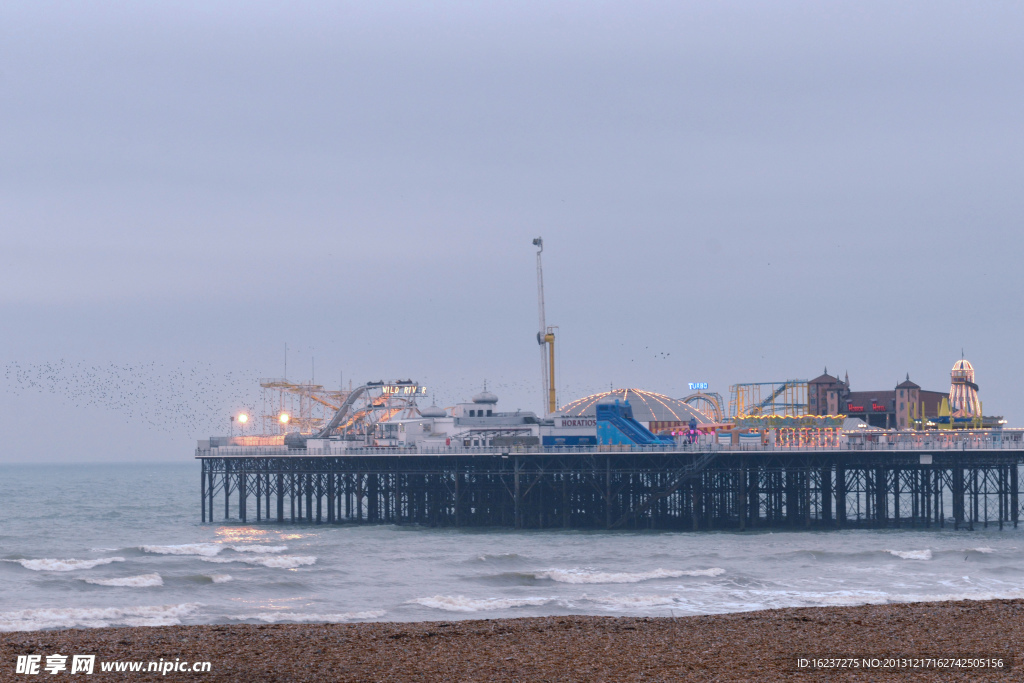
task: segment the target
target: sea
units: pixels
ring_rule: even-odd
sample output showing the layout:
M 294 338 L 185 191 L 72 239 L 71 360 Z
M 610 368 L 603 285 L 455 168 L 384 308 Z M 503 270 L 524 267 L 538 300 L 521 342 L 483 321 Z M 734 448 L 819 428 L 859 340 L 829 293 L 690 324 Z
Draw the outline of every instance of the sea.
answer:
M 200 522 L 198 462 L 173 464 L 0 465 L 0 631 L 186 624 L 454 620 L 580 614 L 612 616 L 685 616 L 790 607 L 1024 597 L 1024 529 L 725 532 L 665 532 L 472 529 L 442 529 L 413 526 L 324 526 Z

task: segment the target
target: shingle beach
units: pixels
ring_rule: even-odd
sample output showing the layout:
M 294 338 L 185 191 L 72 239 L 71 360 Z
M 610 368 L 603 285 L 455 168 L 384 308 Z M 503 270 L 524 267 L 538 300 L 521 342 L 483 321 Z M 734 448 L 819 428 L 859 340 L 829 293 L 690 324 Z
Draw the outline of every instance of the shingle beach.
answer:
M 385 622 L 340 624 L 243 624 L 58 630 L 0 633 L 0 681 L 61 680 L 346 681 L 673 681 L 882 680 L 1022 680 L 1024 669 L 1017 670 L 1024 641 L 1024 600 L 991 600 L 806 608 L 671 618 L 619 618 L 580 616 L 404 623 Z M 41 673 L 35 676 L 14 673 L 18 655 L 54 655 L 96 654 L 97 666 L 93 676 Z M 211 661 L 211 673 L 104 673 L 98 670 L 101 661 L 162 661 Z M 799 658 L 847 658 L 860 664 L 855 668 L 811 671 L 797 668 Z M 1010 668 L 970 669 L 947 666 L 957 658 L 1002 658 Z M 900 658 L 944 663 L 943 668 L 885 668 Z

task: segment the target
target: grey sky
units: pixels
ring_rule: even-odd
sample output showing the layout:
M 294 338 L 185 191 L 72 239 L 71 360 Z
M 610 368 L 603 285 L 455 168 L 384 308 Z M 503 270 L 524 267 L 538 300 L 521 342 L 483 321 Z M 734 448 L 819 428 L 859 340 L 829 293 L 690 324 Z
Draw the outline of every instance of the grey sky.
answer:
M 308 379 L 313 356 L 319 381 L 413 377 L 432 386 L 444 404 L 468 397 L 487 378 L 508 408 L 540 408 L 533 236 L 544 235 L 548 321 L 558 326 L 560 403 L 615 383 L 682 396 L 689 381 L 705 381 L 725 395 L 729 384 L 849 371 L 854 390 L 890 388 L 907 373 L 927 389 L 943 390 L 962 346 L 977 370 L 985 410 L 1024 425 L 1018 390 L 1024 377 L 1020 351 L 1024 194 L 1024 7 L 1018 3 L 253 3 L 5 3 L 0 6 L 0 308 L 5 386 L 0 398 L 8 426 L 0 460 L 186 458 L 207 424 L 155 430 L 138 416 L 167 410 L 167 391 L 151 390 L 183 367 L 200 369 L 196 386 L 174 396 L 207 396 L 203 411 L 222 434 L 240 393 L 259 394 L 251 378 L 281 375 L 284 343 L 290 344 L 289 376 Z M 142 378 L 135 411 L 72 395 L 70 362 L 81 368 L 119 366 Z M 10 367 L 39 368 L 63 359 L 65 378 L 44 387 L 11 381 Z

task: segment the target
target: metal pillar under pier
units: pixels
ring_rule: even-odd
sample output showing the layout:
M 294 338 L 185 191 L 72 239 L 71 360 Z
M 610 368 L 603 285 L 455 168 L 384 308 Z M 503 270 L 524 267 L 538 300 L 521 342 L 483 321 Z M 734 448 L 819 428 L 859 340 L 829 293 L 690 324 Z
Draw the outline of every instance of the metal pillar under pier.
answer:
M 223 494 L 225 519 L 229 519 L 237 491 L 237 522 L 247 523 L 249 496 L 256 495 L 256 522 L 284 522 L 288 511 L 292 523 L 383 523 L 530 528 L 678 529 L 831 528 L 902 526 L 925 528 L 946 523 L 945 506 L 952 504 L 951 517 L 956 528 L 1018 524 L 1020 511 L 1019 469 L 1024 460 L 1022 453 L 934 453 L 927 463 L 917 453 L 839 452 L 818 451 L 716 454 L 701 451 L 573 454 L 547 453 L 482 454 L 333 457 L 204 458 L 200 474 L 201 522 L 213 523 L 216 497 Z

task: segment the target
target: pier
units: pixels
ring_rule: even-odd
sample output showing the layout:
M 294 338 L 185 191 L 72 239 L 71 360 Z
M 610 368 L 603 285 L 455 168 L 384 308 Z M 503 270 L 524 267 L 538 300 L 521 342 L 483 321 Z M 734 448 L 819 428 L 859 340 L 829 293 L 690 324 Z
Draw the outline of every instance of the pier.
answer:
M 934 528 L 974 529 L 1018 524 L 1021 505 L 1019 482 L 1024 449 L 1020 433 L 1012 437 L 917 439 L 907 443 L 848 443 L 826 448 L 781 448 L 764 445 L 544 447 L 446 448 L 424 453 L 411 449 L 355 447 L 340 453 L 309 448 L 257 447 L 200 448 L 195 452 L 202 465 L 200 493 L 202 521 L 229 520 L 244 523 L 327 524 L 408 524 L 438 527 L 719 530 L 777 529 Z

